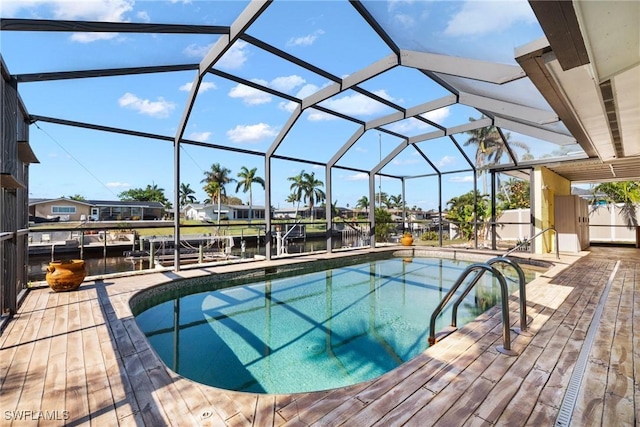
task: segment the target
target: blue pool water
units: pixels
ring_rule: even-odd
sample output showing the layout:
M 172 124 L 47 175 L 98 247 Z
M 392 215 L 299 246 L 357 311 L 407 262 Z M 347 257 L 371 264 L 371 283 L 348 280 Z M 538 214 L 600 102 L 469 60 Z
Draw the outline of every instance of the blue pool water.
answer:
M 470 262 L 428 258 L 390 258 L 319 272 L 190 295 L 156 305 L 137 315 L 136 320 L 154 348 L 169 368 L 194 381 L 226 389 L 264 393 L 290 393 L 322 390 L 346 386 L 378 377 L 416 356 L 428 347 L 429 323 L 431 312 Z M 458 325 L 462 326 L 499 301 L 499 288 L 496 280 L 486 274 L 458 309 Z M 437 324 L 438 331 L 450 323 L 450 311 L 445 311 Z M 509 280 L 510 292 L 517 290 L 517 282 Z M 504 274 L 516 278 L 515 273 L 509 269 Z

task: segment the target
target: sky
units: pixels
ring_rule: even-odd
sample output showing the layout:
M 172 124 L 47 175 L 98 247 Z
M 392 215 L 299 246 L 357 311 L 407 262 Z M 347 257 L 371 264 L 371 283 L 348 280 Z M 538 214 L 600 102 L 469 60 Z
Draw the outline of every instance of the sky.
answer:
M 231 170 L 235 178 L 242 167 L 257 168 L 258 176 L 265 177 L 264 156 L 288 120 L 296 103 L 223 77 L 229 73 L 300 99 L 317 92 L 331 83 L 326 77 L 280 59 L 244 41 L 237 41 L 214 67 L 218 73 L 205 75 L 184 133 L 186 139 L 253 152 L 257 155 L 181 144 L 180 181 L 189 184 L 200 202 L 207 197 L 202 189 L 204 174 L 216 162 Z M 174 201 L 174 159 L 172 142 L 116 134 L 38 121 L 30 127 L 30 144 L 40 163 L 30 167 L 30 198 L 54 198 L 79 194 L 89 200 L 117 200 L 120 192 L 155 184 L 164 189 L 168 199 Z M 413 1 L 391 0 L 362 2 L 401 48 L 515 65 L 514 49 L 543 36 L 527 1 Z M 196 71 L 19 83 L 19 91 L 29 114 L 176 137 Z M 1 53 L 12 75 L 46 72 L 200 63 L 220 35 L 44 32 L 0 32 Z M 347 1 L 274 1 L 246 33 L 339 77 L 347 77 L 391 54 L 389 49 Z M 2 0 L 0 14 L 4 18 L 50 19 L 230 26 L 246 6 L 247 1 L 144 1 L 136 0 L 84 1 Z M 277 156 L 326 163 L 358 129 L 358 125 L 315 109 L 306 109 L 276 150 Z M 450 93 L 412 67 L 398 67 L 360 83 L 361 88 L 407 109 Z M 381 170 L 385 174 L 410 177 L 405 185 L 407 206 L 438 210 L 438 180 L 433 169 L 411 145 Z M 447 137 L 417 144 L 437 169 L 444 172 L 467 170 L 442 176 L 442 203 L 473 189 L 473 176 L 466 160 Z M 354 169 L 369 170 L 403 141 L 397 137 L 370 128 L 336 164 Z M 451 77 L 462 88 L 547 110 L 551 109 L 528 81 L 521 80 L 501 86 Z M 286 208 L 292 178 L 303 170 L 326 182 L 325 167 L 299 161 L 272 159 L 272 206 Z M 322 107 L 366 121 L 395 112 L 392 108 L 349 89 L 322 102 Z M 368 191 L 368 174 L 347 169 L 332 169 L 332 203 L 353 207 Z M 425 117 L 441 126 L 454 127 L 482 117 L 477 109 L 458 104 L 427 112 Z M 556 145 L 511 131 L 510 139 L 527 145 L 535 159 L 559 152 Z M 412 118 L 384 126 L 387 130 L 414 137 L 436 129 Z M 399 179 L 383 177 L 375 186 L 390 195 L 400 195 L 403 187 Z M 470 135 L 462 134 L 455 136 L 468 158 L 475 159 L 475 147 L 464 145 Z M 248 202 L 249 193 L 236 192 L 235 182 L 226 186 L 227 194 Z M 253 205 L 264 205 L 264 192 L 260 186 L 253 186 Z M 519 157 L 526 152 L 515 147 Z

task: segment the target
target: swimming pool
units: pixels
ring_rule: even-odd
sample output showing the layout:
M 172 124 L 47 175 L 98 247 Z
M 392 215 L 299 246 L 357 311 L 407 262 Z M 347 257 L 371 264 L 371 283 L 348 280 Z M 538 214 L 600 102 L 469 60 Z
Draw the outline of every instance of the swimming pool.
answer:
M 430 258 L 388 258 L 290 277 L 269 280 L 188 295 L 162 302 L 137 314 L 136 321 L 158 354 L 168 367 L 191 380 L 221 388 L 261 393 L 291 393 L 323 390 L 346 386 L 378 377 L 421 353 L 428 347 L 429 323 L 431 312 L 470 262 L 457 260 Z M 486 274 L 458 309 L 458 325 L 462 326 L 499 301 L 499 287 L 496 280 Z M 445 310 L 436 325 L 438 331 L 450 323 L 450 312 Z M 517 289 L 517 282 L 508 280 L 511 292 Z M 508 268 L 504 274 L 516 278 L 515 272 Z M 534 273 L 525 271 L 529 282 Z

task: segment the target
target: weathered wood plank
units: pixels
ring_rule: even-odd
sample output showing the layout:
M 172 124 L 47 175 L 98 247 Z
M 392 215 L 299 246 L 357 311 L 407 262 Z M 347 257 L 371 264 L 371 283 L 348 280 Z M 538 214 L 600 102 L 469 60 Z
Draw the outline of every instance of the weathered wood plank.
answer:
M 453 425 L 459 425 L 473 413 L 484 398 L 495 385 L 495 381 L 490 381 L 479 376 L 499 357 L 506 357 L 493 352 L 487 351 L 474 360 L 460 375 L 451 381 L 447 388 L 433 398 L 426 407 L 417 412 L 410 423 L 420 422 L 429 423 L 442 426 Z M 469 393 L 470 389 L 474 392 Z
M 77 424 L 84 423 L 88 423 L 90 418 L 89 405 L 86 384 L 86 377 L 84 369 L 76 369 L 74 370 L 67 370 L 66 391 L 66 409 L 68 412 L 69 418 L 68 422 Z M 77 332 L 75 335 L 79 335 Z
M 165 369 L 150 349 L 146 338 L 139 332 L 129 311 L 128 300 L 135 290 L 168 280 L 164 275 L 111 280 L 82 288 L 77 292 L 56 294 L 47 289 L 33 290 L 0 339 L 0 406 L 19 409 L 30 396 L 45 410 L 56 410 L 48 406 L 65 405 L 73 424 L 116 425 L 289 426 L 382 425 L 466 425 L 470 426 L 507 425 L 552 425 L 601 293 L 613 267 L 614 259 L 588 256 L 547 281 L 547 285 L 534 283 L 529 294 L 536 298 L 528 307 L 529 327 L 534 337 L 512 335 L 512 348 L 521 354 L 512 359 L 496 353 L 495 347 L 502 341 L 499 309 L 494 308 L 410 362 L 376 380 L 346 388 L 319 393 L 273 396 L 231 392 L 197 384 Z M 587 369 L 589 370 L 574 419 L 593 425 L 604 425 L 605 421 L 628 426 L 640 405 L 640 307 L 637 263 L 624 263 L 612 285 L 605 312 Z M 519 327 L 517 297 L 509 297 L 511 325 Z
M 257 400 L 256 409 L 254 417 L 254 421 L 253 425 L 256 426 L 270 427 L 274 425 L 275 413 L 275 396 L 271 395 L 259 395 Z
M 516 393 L 499 417 L 497 423 L 499 425 L 521 426 L 526 424 L 536 405 L 539 394 L 546 383 L 550 373 L 533 368 L 521 384 L 517 389 Z
M 47 363 L 46 374 L 44 385 L 42 404 L 42 409 L 46 411 L 57 411 L 61 413 L 66 410 L 66 387 L 67 383 L 66 374 L 66 358 L 64 353 L 51 354 L 50 352 Z
M 144 422 L 147 425 L 166 425 L 170 423 L 166 418 L 161 403 L 156 399 L 155 388 L 148 377 L 145 367 L 138 354 L 133 354 L 128 356 L 123 359 L 125 369 L 133 391 L 136 401 Z
M 109 358 L 105 360 L 105 367 L 114 404 L 117 417 L 120 424 L 124 424 L 143 425 L 143 421 L 137 401 L 135 397 L 135 393 L 129 380 L 122 359 Z

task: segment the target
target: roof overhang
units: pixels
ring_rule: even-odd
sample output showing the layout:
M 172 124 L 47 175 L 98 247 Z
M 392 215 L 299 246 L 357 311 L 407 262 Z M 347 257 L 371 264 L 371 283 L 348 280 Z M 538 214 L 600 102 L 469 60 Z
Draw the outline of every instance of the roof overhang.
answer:
M 615 170 L 619 161 L 621 170 L 613 179 L 638 179 L 640 175 L 640 28 L 640 2 L 616 1 L 573 2 L 563 1 L 529 1 L 547 37 L 516 50 L 516 59 L 534 84 L 558 114 L 590 158 L 597 158 L 603 167 L 592 170 L 590 181 L 611 180 L 611 167 Z M 604 171 L 604 175 L 595 172 Z

